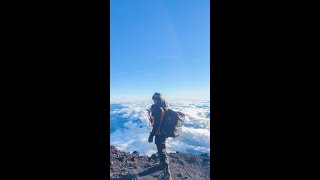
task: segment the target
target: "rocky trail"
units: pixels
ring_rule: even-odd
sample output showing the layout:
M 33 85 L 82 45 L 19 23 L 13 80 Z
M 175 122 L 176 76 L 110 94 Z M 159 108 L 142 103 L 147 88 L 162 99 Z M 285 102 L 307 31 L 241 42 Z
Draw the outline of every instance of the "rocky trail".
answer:
M 113 180 L 159 180 L 163 179 L 164 174 L 162 169 L 156 168 L 154 166 L 159 160 L 157 154 L 153 154 L 151 157 L 138 155 L 140 154 L 135 151 L 133 153 L 125 152 L 119 150 L 111 145 L 110 148 L 110 179 Z M 196 155 L 176 152 L 177 153 L 169 153 L 170 167 L 170 171 L 172 175 L 172 179 L 175 180 L 189 179 L 190 180 L 210 180 L 210 155 L 205 153 L 200 155 Z

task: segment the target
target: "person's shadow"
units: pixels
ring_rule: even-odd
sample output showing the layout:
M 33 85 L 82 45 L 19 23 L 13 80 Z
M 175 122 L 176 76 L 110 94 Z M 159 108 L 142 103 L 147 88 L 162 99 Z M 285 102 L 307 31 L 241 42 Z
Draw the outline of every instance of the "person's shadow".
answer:
M 150 168 L 145 171 L 138 174 L 139 177 L 144 176 L 146 176 L 155 172 L 163 170 L 161 168 L 153 167 Z

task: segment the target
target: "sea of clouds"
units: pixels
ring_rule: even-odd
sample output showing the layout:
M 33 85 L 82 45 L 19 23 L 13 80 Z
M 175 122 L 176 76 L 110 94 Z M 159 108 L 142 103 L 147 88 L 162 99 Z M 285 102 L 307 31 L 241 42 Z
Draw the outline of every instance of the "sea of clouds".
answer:
M 150 155 L 157 152 L 156 144 L 148 142 L 148 138 L 152 128 L 149 124 L 147 109 L 151 107 L 153 101 L 132 101 L 128 102 L 124 101 L 114 102 L 110 103 L 110 143 L 122 151 L 132 152 L 137 151 L 142 155 Z M 181 134 L 178 138 L 167 138 L 167 152 L 174 152 L 179 151 L 179 152 L 195 154 L 210 153 L 210 100 L 176 100 L 168 103 L 170 109 L 184 113 L 186 117 Z

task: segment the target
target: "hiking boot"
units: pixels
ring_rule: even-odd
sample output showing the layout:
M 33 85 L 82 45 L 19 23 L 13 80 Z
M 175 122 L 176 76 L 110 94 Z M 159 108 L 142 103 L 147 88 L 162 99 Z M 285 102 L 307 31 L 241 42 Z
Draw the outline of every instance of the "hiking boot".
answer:
M 164 168 L 164 180 L 172 180 L 172 177 L 169 169 L 169 165 L 167 163 Z
M 172 180 L 172 177 L 170 171 L 169 171 L 165 173 L 163 180 Z

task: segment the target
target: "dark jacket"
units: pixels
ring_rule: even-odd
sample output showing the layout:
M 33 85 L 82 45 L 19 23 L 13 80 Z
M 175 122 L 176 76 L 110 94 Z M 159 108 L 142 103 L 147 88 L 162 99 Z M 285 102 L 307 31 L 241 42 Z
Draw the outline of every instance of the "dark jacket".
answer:
M 168 107 L 166 102 L 165 101 L 165 100 L 160 101 L 162 102 L 158 102 L 152 105 L 151 107 L 151 111 L 152 115 L 154 118 L 154 125 L 151 134 L 152 136 L 156 134 L 161 135 L 161 117 L 167 109 Z

